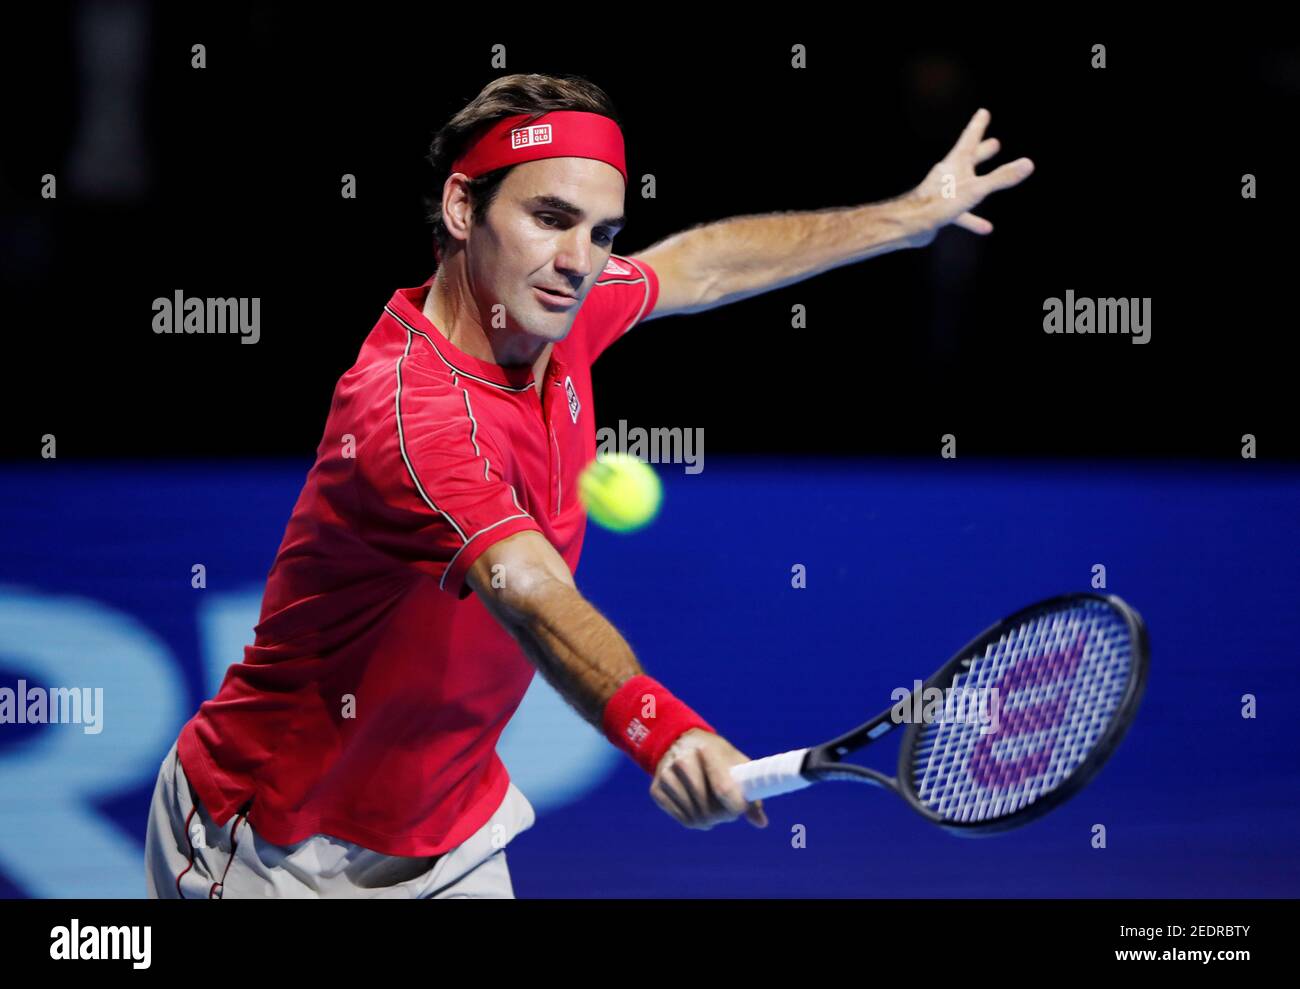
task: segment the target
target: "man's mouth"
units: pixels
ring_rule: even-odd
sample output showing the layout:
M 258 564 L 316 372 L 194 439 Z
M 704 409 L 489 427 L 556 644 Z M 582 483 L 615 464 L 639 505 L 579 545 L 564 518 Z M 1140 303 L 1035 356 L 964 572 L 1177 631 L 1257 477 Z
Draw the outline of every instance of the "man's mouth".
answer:
M 538 295 L 542 302 L 548 305 L 563 308 L 568 308 L 575 304 L 578 300 L 572 295 L 562 293 L 558 291 L 553 291 L 534 286 L 534 290 Z

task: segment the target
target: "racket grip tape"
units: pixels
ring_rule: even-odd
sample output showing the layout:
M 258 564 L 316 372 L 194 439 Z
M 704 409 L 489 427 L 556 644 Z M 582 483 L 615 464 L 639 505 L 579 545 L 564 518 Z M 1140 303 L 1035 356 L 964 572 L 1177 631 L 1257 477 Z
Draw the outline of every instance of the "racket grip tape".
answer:
M 745 799 L 752 801 L 795 791 L 811 785 L 813 781 L 801 776 L 800 769 L 808 749 L 804 748 L 762 758 L 730 767 L 732 779 L 740 785 Z

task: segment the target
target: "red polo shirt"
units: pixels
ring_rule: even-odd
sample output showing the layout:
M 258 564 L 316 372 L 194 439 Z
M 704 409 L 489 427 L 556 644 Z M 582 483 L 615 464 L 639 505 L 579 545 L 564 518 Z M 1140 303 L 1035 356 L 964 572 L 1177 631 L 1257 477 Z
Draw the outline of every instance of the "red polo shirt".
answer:
M 430 283 L 396 292 L 335 390 L 325 432 L 268 577 L 254 643 L 228 671 L 220 691 L 182 728 L 178 750 L 184 770 L 216 823 L 223 824 L 251 799 L 248 821 L 263 838 L 282 846 L 322 832 L 389 855 L 429 856 L 454 848 L 486 823 L 505 796 L 509 775 L 494 751 L 498 737 L 524 696 L 535 669 L 464 581 L 469 567 L 492 543 L 523 530 L 541 531 L 573 569 L 577 567 L 586 519 L 577 495 L 577 475 L 597 451 L 589 366 L 606 347 L 655 307 L 658 277 L 646 263 L 614 255 L 582 304 L 568 336 L 554 347 L 539 397 L 530 369 L 509 370 L 458 351 L 421 313 Z

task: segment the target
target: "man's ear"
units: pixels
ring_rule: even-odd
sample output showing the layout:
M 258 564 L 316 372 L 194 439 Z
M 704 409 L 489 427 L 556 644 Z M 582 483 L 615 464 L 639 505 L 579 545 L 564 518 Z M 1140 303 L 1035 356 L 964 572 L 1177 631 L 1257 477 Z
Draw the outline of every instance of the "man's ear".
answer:
M 462 173 L 454 173 L 449 176 L 444 184 L 442 200 L 442 213 L 443 225 L 452 239 L 463 241 L 467 240 L 472 218 L 474 202 L 468 186 L 469 181 Z

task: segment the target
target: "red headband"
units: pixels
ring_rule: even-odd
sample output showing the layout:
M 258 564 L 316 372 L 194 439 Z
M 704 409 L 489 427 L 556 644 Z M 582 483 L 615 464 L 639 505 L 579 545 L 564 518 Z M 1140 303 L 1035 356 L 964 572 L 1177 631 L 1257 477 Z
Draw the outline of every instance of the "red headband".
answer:
M 463 173 L 472 179 L 501 167 L 537 160 L 560 157 L 579 157 L 603 161 L 618 169 L 627 183 L 623 136 L 619 126 L 609 117 L 583 111 L 552 111 L 531 122 L 527 113 L 498 120 L 481 134 L 451 166 L 451 171 Z

